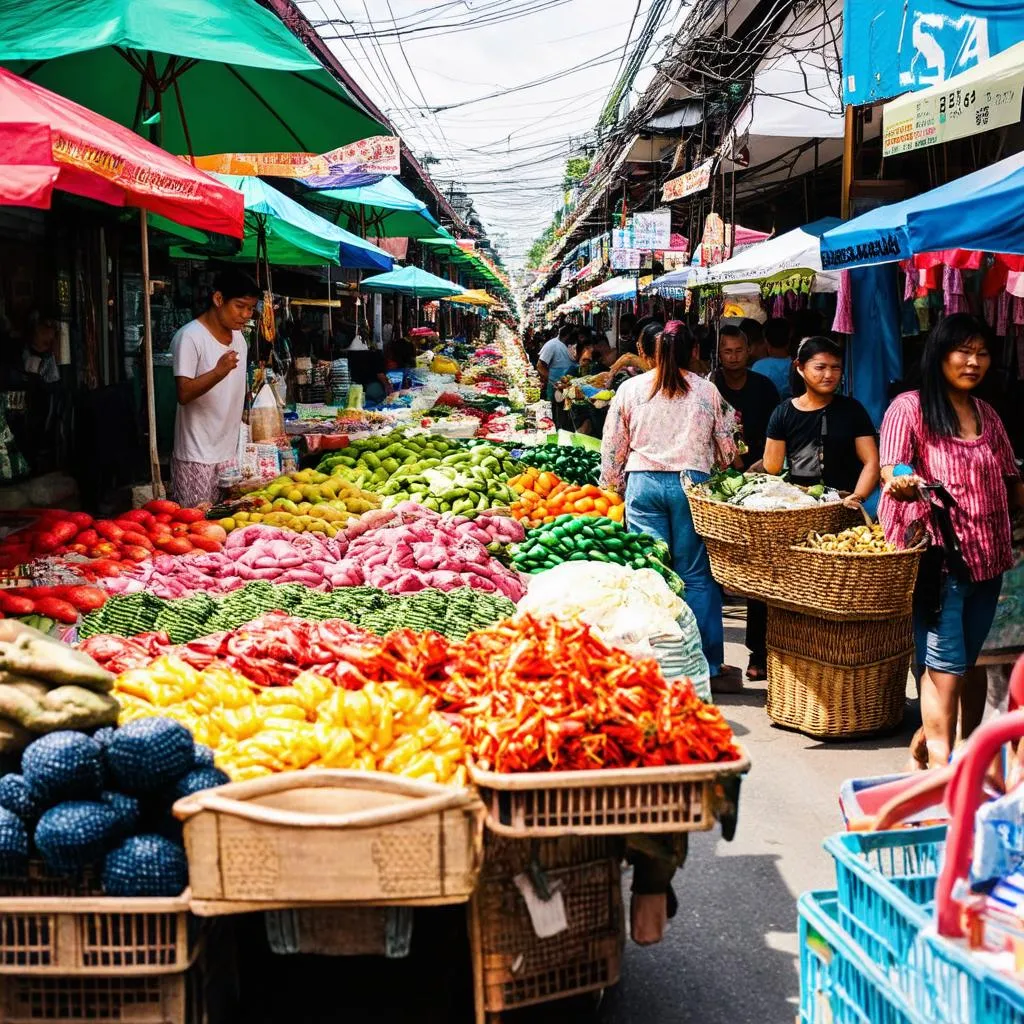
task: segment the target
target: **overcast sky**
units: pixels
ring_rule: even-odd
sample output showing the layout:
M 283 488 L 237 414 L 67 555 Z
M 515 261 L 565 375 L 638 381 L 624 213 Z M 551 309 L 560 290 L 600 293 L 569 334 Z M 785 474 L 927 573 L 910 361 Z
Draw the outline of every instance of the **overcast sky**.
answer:
M 445 192 L 453 179 L 464 184 L 503 258 L 517 266 L 534 238 L 545 228 L 562 199 L 560 181 L 573 141 L 590 138 L 618 70 L 636 5 L 630 0 L 368 0 L 299 0 L 299 7 L 330 44 L 349 71 L 399 129 L 414 152 L 442 160 L 427 169 Z M 480 97 L 564 72 L 582 63 L 591 65 L 540 85 L 484 100 Z M 679 0 L 656 37 L 660 41 L 680 25 L 685 5 Z M 632 38 L 640 31 L 651 0 L 642 0 Z M 639 90 L 649 81 L 652 71 L 646 66 L 636 82 Z M 660 46 L 648 55 L 648 63 L 661 53 Z M 462 103 L 451 110 L 432 109 Z M 489 25 L 487 19 L 508 19 Z

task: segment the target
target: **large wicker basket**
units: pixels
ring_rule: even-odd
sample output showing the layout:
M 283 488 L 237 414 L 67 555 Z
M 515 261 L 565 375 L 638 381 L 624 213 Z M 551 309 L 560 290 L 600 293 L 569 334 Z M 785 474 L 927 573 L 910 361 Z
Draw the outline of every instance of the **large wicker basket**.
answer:
M 768 648 L 767 714 L 775 724 L 794 729 L 815 738 L 842 740 L 874 734 L 894 728 L 902 721 L 911 651 L 869 664 L 851 667 L 835 666 Z
M 909 616 L 912 612 L 913 594 L 923 548 L 879 553 L 831 552 L 793 545 L 783 555 L 780 565 L 785 570 L 778 574 L 769 598 L 775 605 L 797 611 L 802 611 L 821 619 L 848 620 L 882 620 Z
M 835 533 L 862 522 L 861 514 L 838 503 L 821 504 L 806 508 L 770 511 L 749 509 L 710 499 L 700 485 L 686 491 L 696 532 L 705 540 L 713 577 L 730 591 L 762 600 L 772 600 L 777 592 L 779 584 L 788 571 L 788 557 L 792 546 L 805 538 L 808 532 Z
M 482 811 L 473 792 L 380 773 L 359 771 L 307 770 L 230 784 L 187 797 L 175 803 L 175 815 L 184 821 L 194 912 L 203 916 L 327 903 L 434 905 L 467 901 L 475 889 L 482 862 Z
M 879 620 L 861 620 L 839 621 L 814 617 L 812 613 L 796 612 L 773 604 L 768 607 L 767 646 L 779 652 L 810 659 L 826 664 L 848 667 L 863 666 L 904 654 L 913 645 L 913 621 L 911 615 Z

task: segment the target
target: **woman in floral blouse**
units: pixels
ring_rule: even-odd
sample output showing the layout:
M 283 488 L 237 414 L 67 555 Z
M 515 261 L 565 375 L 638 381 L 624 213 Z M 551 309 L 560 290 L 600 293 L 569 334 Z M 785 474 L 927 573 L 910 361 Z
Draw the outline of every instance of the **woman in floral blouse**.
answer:
M 714 384 L 685 370 L 695 345 L 692 334 L 681 321 L 670 321 L 655 340 L 654 369 L 623 383 L 610 406 L 602 441 L 602 484 L 624 493 L 628 528 L 656 536 L 670 545 L 674 569 L 686 582 L 685 599 L 695 614 L 712 676 L 721 674 L 724 649 L 721 590 L 711 575 L 706 547 L 694 527 L 683 483 L 706 481 L 714 468 L 730 466 L 737 458 L 739 429 L 736 413 L 722 398 Z

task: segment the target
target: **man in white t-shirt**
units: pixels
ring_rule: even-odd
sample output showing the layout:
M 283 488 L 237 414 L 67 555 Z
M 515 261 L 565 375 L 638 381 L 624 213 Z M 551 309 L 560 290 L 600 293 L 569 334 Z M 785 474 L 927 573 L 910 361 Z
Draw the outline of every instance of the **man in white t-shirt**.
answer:
M 242 271 L 227 270 L 215 278 L 209 309 L 177 331 L 172 342 L 173 366 L 178 400 L 172 461 L 172 492 L 176 501 L 187 508 L 212 503 L 218 499 L 218 476 L 223 464 L 230 462 L 237 453 L 247 382 L 246 371 L 247 347 L 241 329 L 254 315 L 260 291 L 255 281 Z

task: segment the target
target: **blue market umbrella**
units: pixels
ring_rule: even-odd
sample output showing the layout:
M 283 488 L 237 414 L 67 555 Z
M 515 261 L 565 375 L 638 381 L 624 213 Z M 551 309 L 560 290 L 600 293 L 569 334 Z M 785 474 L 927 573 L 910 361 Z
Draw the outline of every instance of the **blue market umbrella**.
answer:
M 425 204 L 395 177 L 387 175 L 377 182 L 357 187 L 320 189 L 306 194 L 302 199 L 314 209 L 340 224 L 342 217 L 346 217 L 350 228 L 378 238 L 406 237 L 415 239 L 436 238 L 439 226 Z
M 462 294 L 465 290 L 459 285 L 415 267 L 406 267 L 368 278 L 361 283 L 360 288 L 365 291 L 394 293 L 422 299 L 440 298 Z
M 1019 153 L 913 198 L 872 210 L 824 233 L 821 238 L 821 256 L 823 269 L 834 270 L 899 261 L 918 253 L 957 248 L 1024 255 L 1024 153 Z

